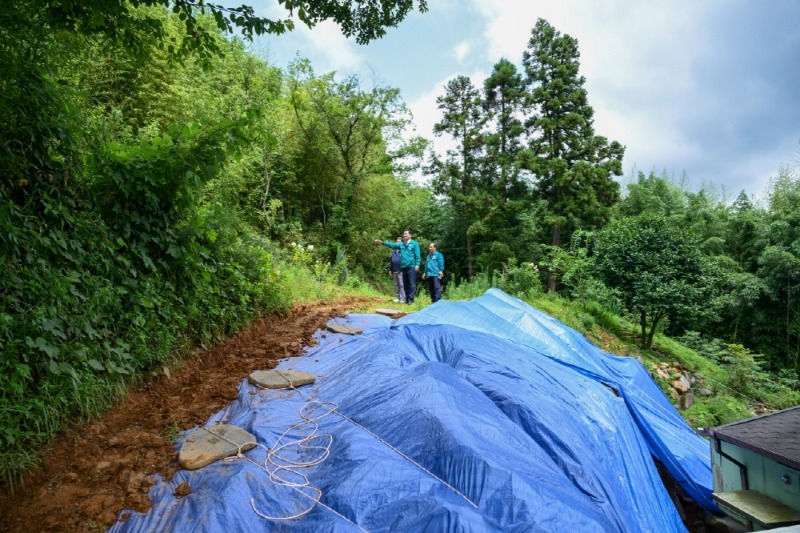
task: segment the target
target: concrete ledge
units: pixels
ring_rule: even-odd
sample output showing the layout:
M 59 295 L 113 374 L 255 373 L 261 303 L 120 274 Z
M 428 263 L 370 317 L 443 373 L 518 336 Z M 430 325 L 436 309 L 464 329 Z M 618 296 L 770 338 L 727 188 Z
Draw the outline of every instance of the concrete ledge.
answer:
M 723 509 L 747 518 L 767 528 L 800 524 L 800 511 L 799 511 L 755 490 L 744 490 L 740 491 L 713 493 L 713 497 Z

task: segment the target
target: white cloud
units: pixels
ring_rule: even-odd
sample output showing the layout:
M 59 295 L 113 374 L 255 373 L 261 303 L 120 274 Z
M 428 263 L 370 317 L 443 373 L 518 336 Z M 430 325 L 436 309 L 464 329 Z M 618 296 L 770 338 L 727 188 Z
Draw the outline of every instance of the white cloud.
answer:
M 492 62 L 504 57 L 519 65 L 537 19 L 544 18 L 558 31 L 576 38 L 579 44 L 581 73 L 585 78 L 590 103 L 595 111 L 595 128 L 597 133 L 628 146 L 625 161 L 626 171 L 635 164 L 641 170 L 664 167 L 676 160 L 689 161 L 701 156 L 702 148 L 689 138 L 677 120 L 687 112 L 689 93 L 696 89 L 692 69 L 692 59 L 704 47 L 702 21 L 705 8 L 689 2 L 655 1 L 637 5 L 623 0 L 610 0 L 592 3 L 568 0 L 557 3 L 539 0 L 473 0 L 474 9 L 484 17 L 485 52 Z
M 454 47 L 451 53 L 459 63 L 463 63 L 464 60 L 471 50 L 471 46 L 468 40 L 462 41 Z
M 288 62 L 290 57 L 296 54 L 303 58 L 309 58 L 316 72 L 341 71 L 347 73 L 356 72 L 365 65 L 365 59 L 354 39 L 344 37 L 339 26 L 333 22 L 329 21 L 321 22 L 313 28 L 309 28 L 298 19 L 296 15 L 290 17 L 289 12 L 276 3 L 271 3 L 256 10 L 257 15 L 276 20 L 283 20 L 291 18 L 295 24 L 295 29 L 279 36 L 266 36 L 258 40 L 260 47 L 266 43 L 267 48 L 274 46 L 283 60 Z M 272 55 L 271 50 L 268 55 Z
M 333 70 L 349 72 L 356 71 L 364 65 L 364 56 L 357 51 L 357 45 L 354 39 L 350 39 L 343 36 L 338 25 L 329 21 L 318 24 L 311 30 L 302 25 L 293 31 L 301 36 L 303 45 L 299 50 L 300 56 L 313 56 L 316 60 L 314 66 L 316 71 L 324 72 Z

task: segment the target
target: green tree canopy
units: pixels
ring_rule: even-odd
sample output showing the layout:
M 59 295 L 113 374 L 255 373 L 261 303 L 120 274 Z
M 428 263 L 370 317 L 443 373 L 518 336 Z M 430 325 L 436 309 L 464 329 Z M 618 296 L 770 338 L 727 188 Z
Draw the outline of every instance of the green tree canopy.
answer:
M 194 50 L 204 52 L 217 51 L 216 30 L 211 30 L 198 23 L 198 15 L 210 14 L 214 19 L 218 30 L 225 32 L 239 31 L 249 40 L 255 35 L 283 33 L 294 28 L 294 16 L 310 28 L 328 19 L 339 25 L 346 36 L 354 36 L 359 44 L 365 44 L 384 35 L 387 27 L 393 27 L 400 23 L 415 6 L 414 0 L 278 0 L 278 4 L 285 9 L 287 18 L 273 19 L 257 15 L 254 7 L 247 5 L 232 7 L 202 0 L 130 0 L 123 2 L 116 0 L 90 0 L 76 1 L 34 0 L 28 3 L 41 21 L 52 27 L 65 29 L 85 34 L 100 33 L 119 38 L 134 48 L 138 48 L 141 34 L 152 34 L 172 48 L 179 45 L 182 51 Z M 173 11 L 185 24 L 185 36 L 179 44 L 175 38 L 169 40 L 161 18 L 145 16 L 135 10 L 139 7 L 159 7 Z M 421 13 L 427 10 L 427 0 L 418 0 L 417 5 Z
M 657 174 L 652 171 L 646 175 L 643 171 L 639 171 L 635 181 L 627 184 L 625 195 L 618 204 L 618 210 L 621 215 L 627 217 L 640 215 L 645 213 L 661 215 L 667 217 L 684 214 L 687 203 L 683 188 L 675 184 L 665 173 Z
M 362 89 L 358 77 L 350 76 L 338 82 L 333 73 L 320 76 L 315 75 L 308 62 L 302 61 L 293 65 L 289 91 L 289 98 L 298 132 L 302 138 L 302 149 L 296 162 L 307 169 L 302 174 L 309 180 L 303 195 L 316 197 L 315 221 L 307 218 L 306 222 L 320 222 L 324 234 L 342 243 L 346 243 L 349 235 L 354 194 L 359 185 L 369 176 L 393 171 L 393 159 L 388 152 L 388 141 L 402 144 L 401 134 L 410 121 L 410 115 L 396 88 L 376 87 L 369 90 Z
M 710 264 L 699 249 L 696 237 L 662 217 L 655 215 L 644 215 L 616 220 L 598 232 L 594 260 L 597 273 L 607 286 L 618 291 L 628 310 L 638 316 L 641 328 L 641 340 L 643 348 L 650 349 L 658 324 L 666 318 L 675 319 L 702 317 L 714 312 L 712 301 L 717 283 Z

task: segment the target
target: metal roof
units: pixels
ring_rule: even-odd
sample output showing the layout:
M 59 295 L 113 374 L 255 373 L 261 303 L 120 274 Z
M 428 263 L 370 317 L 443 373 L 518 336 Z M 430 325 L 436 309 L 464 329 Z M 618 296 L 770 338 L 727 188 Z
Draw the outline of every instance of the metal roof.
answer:
M 770 458 L 784 465 L 800 470 L 800 405 L 749 419 L 732 423 L 714 428 L 711 433 L 717 439 L 754 451 Z

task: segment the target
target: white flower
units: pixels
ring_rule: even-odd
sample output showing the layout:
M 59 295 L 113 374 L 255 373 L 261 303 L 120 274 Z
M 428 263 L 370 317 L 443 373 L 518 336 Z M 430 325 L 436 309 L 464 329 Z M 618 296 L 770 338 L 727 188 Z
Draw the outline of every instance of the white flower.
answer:
M 315 247 L 311 244 L 310 243 L 307 247 L 307 250 L 313 250 L 314 248 Z

